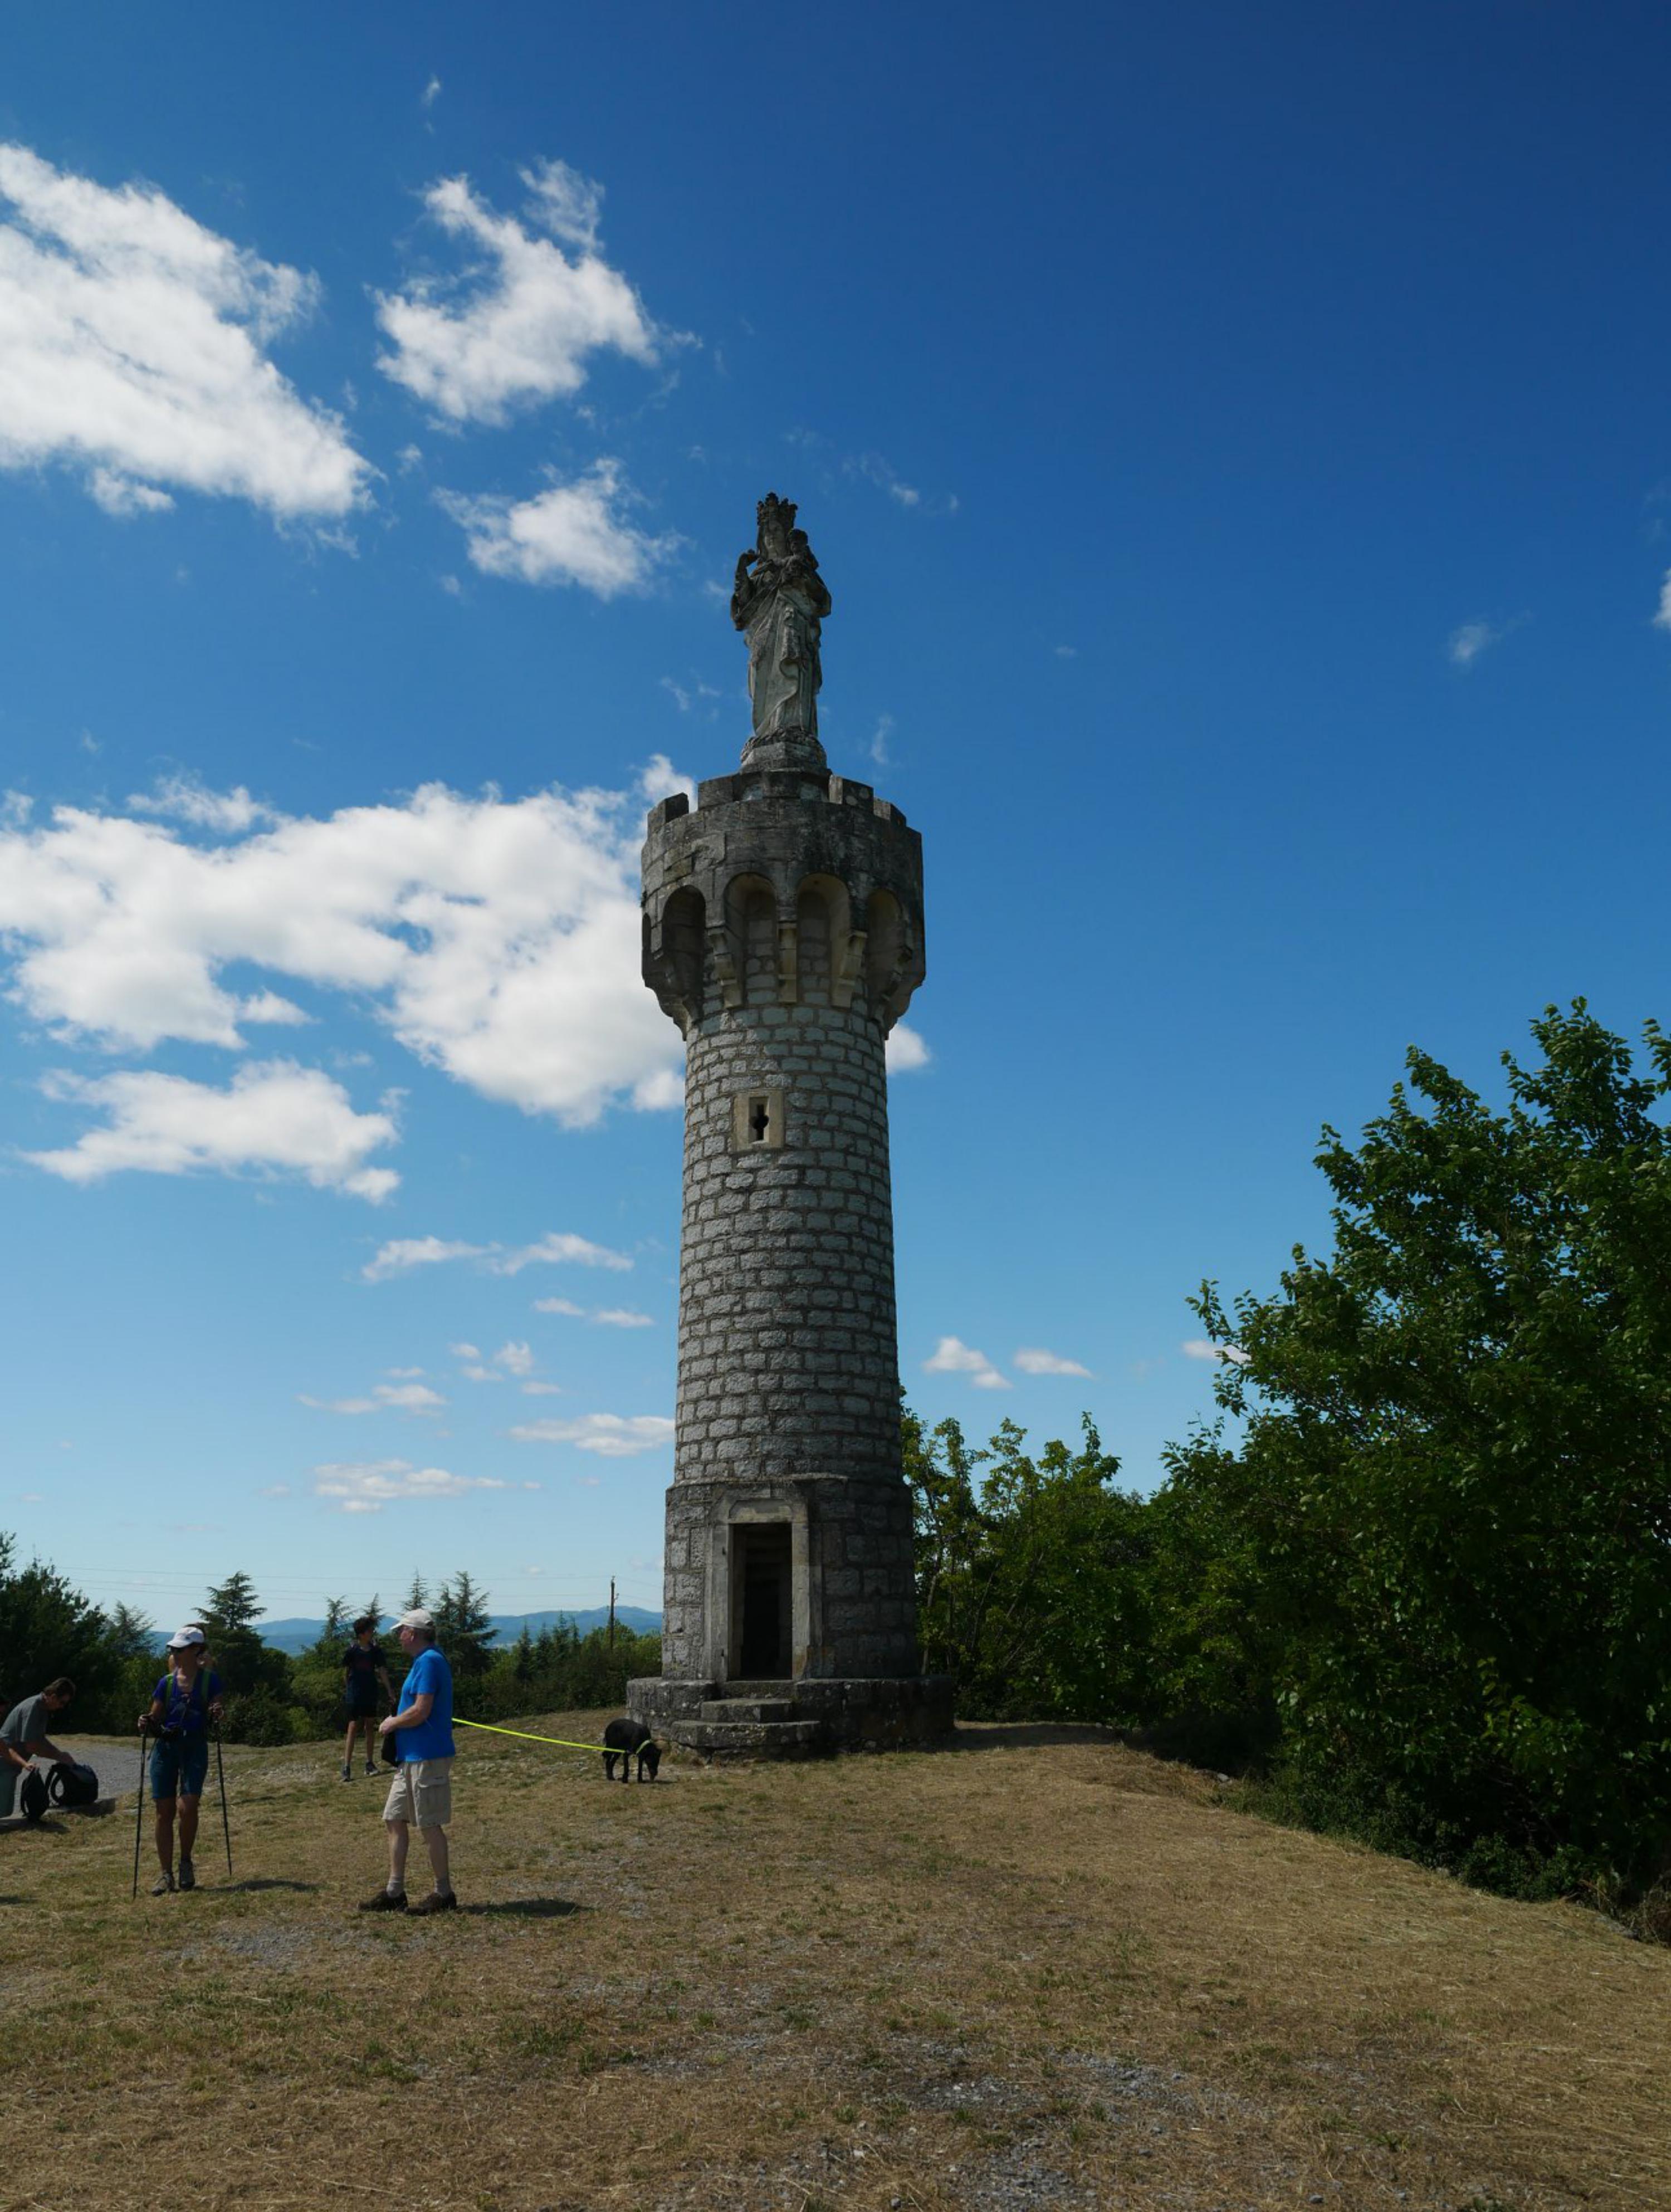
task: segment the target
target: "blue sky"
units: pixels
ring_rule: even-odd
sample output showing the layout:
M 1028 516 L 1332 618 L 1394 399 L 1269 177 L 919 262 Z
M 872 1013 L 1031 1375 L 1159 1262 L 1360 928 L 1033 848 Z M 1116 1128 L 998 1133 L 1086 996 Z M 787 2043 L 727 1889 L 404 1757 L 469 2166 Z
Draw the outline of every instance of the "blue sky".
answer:
M 635 857 L 647 795 L 732 765 L 747 732 L 744 654 L 723 602 L 763 491 L 795 497 L 833 592 L 822 708 L 831 763 L 896 799 L 926 837 L 929 973 L 892 1087 L 902 1375 L 922 1413 L 1069 1435 L 1088 1408 L 1139 1488 L 1212 1398 L 1188 1291 L 1271 1285 L 1292 1243 L 1327 1234 L 1316 1135 L 1377 1111 L 1413 1041 L 1487 1089 L 1539 1008 L 1582 992 L 1616 1029 L 1662 1018 L 1671 490 L 1667 21 L 1650 7 L 1419 5 L 1371 10 L 866 8 L 749 24 L 699 10 L 295 7 L 258 21 L 207 9 L 10 12 L 0 29 L 0 782 L 14 794 L 0 836 L 0 1200 L 5 1220 L 0 1521 L 97 1595 L 174 1617 L 210 1579 L 245 1568 L 278 1614 L 469 1566 L 502 1610 L 659 1599 L 661 1501 L 671 1464 L 678 1183 L 678 1038 L 636 979 Z

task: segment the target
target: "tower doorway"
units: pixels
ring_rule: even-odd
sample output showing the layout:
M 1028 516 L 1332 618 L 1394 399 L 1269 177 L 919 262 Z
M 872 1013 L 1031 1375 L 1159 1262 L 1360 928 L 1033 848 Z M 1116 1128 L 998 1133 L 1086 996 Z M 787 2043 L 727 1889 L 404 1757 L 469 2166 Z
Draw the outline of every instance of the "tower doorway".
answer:
M 733 1524 L 731 1533 L 732 1644 L 731 1676 L 742 1680 L 788 1680 L 793 1670 L 792 1529 L 789 1522 Z

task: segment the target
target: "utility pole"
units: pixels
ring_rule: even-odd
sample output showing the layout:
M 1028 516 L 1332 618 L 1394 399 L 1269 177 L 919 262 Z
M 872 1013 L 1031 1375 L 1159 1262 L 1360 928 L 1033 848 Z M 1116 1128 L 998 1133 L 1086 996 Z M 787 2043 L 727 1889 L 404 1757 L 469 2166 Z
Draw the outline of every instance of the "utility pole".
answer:
M 616 1622 L 616 1579 L 611 1576 L 610 1591 L 608 1632 L 608 1647 L 612 1654 L 615 1639 Z

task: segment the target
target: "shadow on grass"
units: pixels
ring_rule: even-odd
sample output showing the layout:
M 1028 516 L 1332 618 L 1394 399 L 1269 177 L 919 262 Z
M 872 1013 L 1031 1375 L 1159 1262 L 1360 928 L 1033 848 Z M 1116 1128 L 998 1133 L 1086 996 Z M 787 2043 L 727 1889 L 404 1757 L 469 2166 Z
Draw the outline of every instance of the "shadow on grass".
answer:
M 472 1903 L 460 1905 L 461 1913 L 482 1916 L 504 1916 L 535 1918 L 560 1918 L 574 1916 L 586 1909 L 573 1901 L 559 1898 L 532 1898 Z
M 975 1752 L 1000 1748 L 1080 1744 L 1115 1747 L 1129 1741 L 1121 1732 L 1111 1727 L 1091 1723 L 993 1723 L 959 1722 L 951 1735 L 924 1747 L 960 1752 Z
M 67 1832 L 63 1819 L 50 1815 L 45 1815 L 37 1820 L 28 1820 L 19 1815 L 0 1823 L 0 1834 L 21 1834 L 40 1833 L 60 1835 Z
M 280 1891 L 311 1893 L 316 1893 L 320 1886 L 317 1884 L 281 1878 L 249 1878 L 245 1880 L 214 1885 L 223 1893 Z

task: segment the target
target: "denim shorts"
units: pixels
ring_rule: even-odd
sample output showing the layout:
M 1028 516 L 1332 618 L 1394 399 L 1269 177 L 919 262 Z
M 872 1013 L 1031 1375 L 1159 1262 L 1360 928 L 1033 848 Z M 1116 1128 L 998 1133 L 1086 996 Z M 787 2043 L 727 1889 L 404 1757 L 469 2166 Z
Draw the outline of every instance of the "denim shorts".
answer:
M 205 1783 L 209 1762 L 209 1741 L 204 1735 L 162 1739 L 156 1742 L 149 1762 L 152 1801 L 160 1802 L 179 1796 L 200 1797 Z

